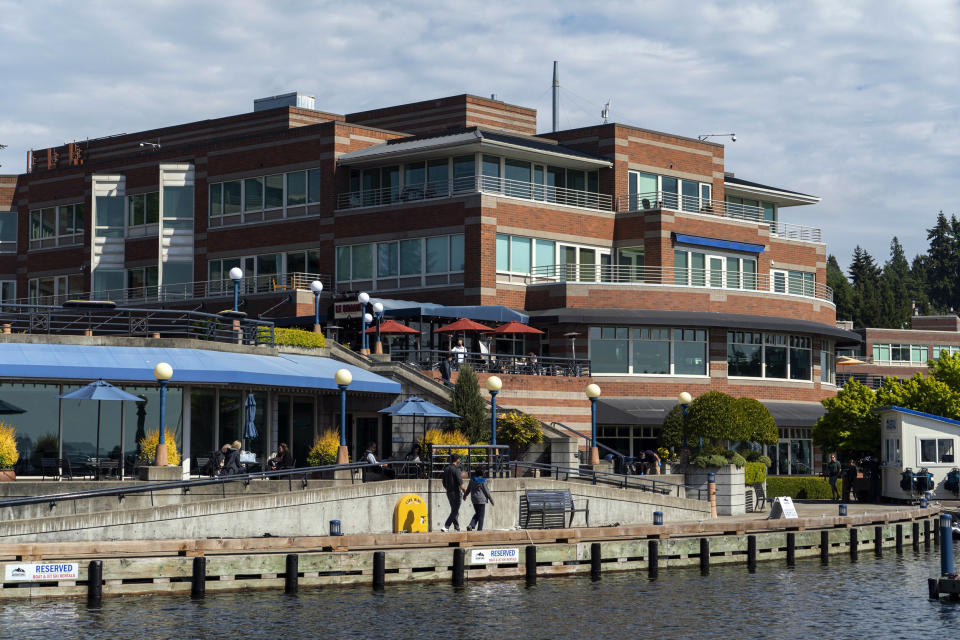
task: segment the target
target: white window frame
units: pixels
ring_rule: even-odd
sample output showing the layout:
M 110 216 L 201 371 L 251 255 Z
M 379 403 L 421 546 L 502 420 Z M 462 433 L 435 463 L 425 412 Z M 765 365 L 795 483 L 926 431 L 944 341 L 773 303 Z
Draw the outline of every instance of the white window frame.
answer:
M 687 286 L 699 288 L 757 291 L 757 272 L 758 258 L 752 254 L 746 255 L 735 252 L 720 252 L 714 251 L 708 252 L 682 244 L 674 246 L 674 261 L 677 250 L 687 254 L 686 283 L 677 284 L 677 276 L 676 269 L 674 265 L 674 276 L 671 284 L 678 286 Z M 693 284 L 692 253 L 704 254 L 704 285 Z M 739 287 L 728 286 L 728 271 L 726 267 L 728 259 L 738 259 L 739 275 Z M 721 259 L 721 287 L 715 287 L 710 284 L 713 273 L 710 264 L 710 258 Z M 753 282 L 754 286 L 750 288 L 744 286 L 746 282 L 743 267 L 744 261 L 750 261 L 754 263 Z
M 710 378 L 710 334 L 709 329 L 702 327 L 633 326 L 621 327 L 613 327 L 627 329 L 627 341 L 628 345 L 627 358 L 627 372 L 597 373 L 591 374 L 596 377 L 622 376 L 627 375 L 639 377 L 660 378 L 678 377 L 689 378 Z M 634 373 L 633 368 L 634 342 L 644 342 L 648 341 L 633 337 L 633 331 L 645 329 L 667 330 L 669 348 L 669 371 L 663 374 L 655 373 Z M 676 342 L 692 342 L 705 345 L 705 374 L 677 374 L 675 364 L 676 355 L 675 346 Z M 704 331 L 705 336 L 703 341 L 679 341 L 674 339 L 674 330 L 683 330 Z M 591 347 L 593 338 L 590 337 L 590 329 L 599 327 L 602 336 L 602 328 L 612 328 L 608 325 L 595 325 L 587 328 L 587 336 L 588 358 L 592 358 Z
M 206 203 L 208 219 L 208 226 L 210 230 L 267 222 L 274 222 L 280 219 L 297 219 L 301 217 L 321 214 L 322 190 L 321 191 L 321 201 L 311 201 L 310 186 L 310 171 L 323 171 L 320 165 L 286 171 L 277 171 L 208 182 Z M 289 191 L 287 181 L 290 173 L 305 173 L 305 204 L 287 205 Z M 281 200 L 282 204 L 278 207 L 266 207 L 266 179 L 278 175 L 282 176 L 283 192 Z M 224 183 L 240 182 L 240 212 L 226 214 L 224 210 Z M 246 180 L 259 179 L 262 186 L 260 207 L 246 211 Z M 211 211 L 211 191 L 216 185 L 220 185 L 220 214 L 214 215 Z M 282 212 L 280 218 L 268 214 L 278 211 Z M 224 217 L 230 219 L 229 225 L 223 223 Z M 297 215 L 291 215 L 291 210 L 298 211 Z M 311 208 L 319 209 L 311 212 Z
M 453 253 L 451 249 L 452 238 L 457 236 L 466 236 L 462 233 L 396 239 L 335 246 L 334 281 L 339 287 L 349 289 L 356 286 L 352 283 L 369 283 L 370 291 L 383 291 L 408 289 L 413 287 L 422 288 L 431 288 L 448 287 L 452 285 L 462 285 L 466 264 L 463 269 L 451 270 L 452 258 Z M 420 274 L 399 275 L 393 276 L 378 277 L 378 244 L 399 243 L 405 240 L 419 240 L 421 244 L 420 253 Z M 350 249 L 352 266 L 352 247 L 370 245 L 372 256 L 372 270 L 370 279 L 354 279 L 351 272 L 351 279 L 339 280 L 339 263 L 336 252 L 341 249 Z M 433 238 L 446 238 L 448 271 L 427 273 L 427 242 Z M 400 284 L 401 280 L 419 277 L 419 284 Z M 396 286 L 380 286 L 384 282 L 390 283 L 396 282 Z M 466 261 L 466 250 L 464 237 L 464 261 Z
M 957 445 L 956 438 L 952 437 L 942 437 L 938 434 L 931 437 L 916 436 L 916 455 L 917 465 L 945 467 L 952 467 L 957 465 Z M 953 460 L 946 462 L 939 462 L 940 454 L 939 445 L 941 441 L 950 441 L 952 445 L 953 455 Z M 932 441 L 935 443 L 936 459 L 932 461 L 922 459 L 922 441 Z
M 77 207 L 83 207 L 83 202 L 75 202 L 66 204 L 46 206 L 30 210 L 27 220 L 28 224 L 28 250 L 54 248 L 79 245 L 83 243 L 84 231 L 67 234 L 59 235 L 61 209 L 71 208 L 71 214 L 74 218 L 74 230 L 76 230 L 76 220 L 78 213 L 85 230 L 86 227 L 82 212 L 78 212 Z M 29 237 L 33 227 L 32 220 L 34 214 L 41 215 L 41 229 L 42 227 L 42 210 L 54 209 L 54 234 L 46 238 L 35 238 Z

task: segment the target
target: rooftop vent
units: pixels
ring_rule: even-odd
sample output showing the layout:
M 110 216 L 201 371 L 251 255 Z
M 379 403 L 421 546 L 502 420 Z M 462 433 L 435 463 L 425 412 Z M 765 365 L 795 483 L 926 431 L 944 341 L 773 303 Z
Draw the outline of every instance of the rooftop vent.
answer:
M 315 96 L 296 92 L 289 93 L 256 99 L 254 101 L 254 110 L 255 112 L 284 107 L 295 107 L 312 110 L 315 110 Z

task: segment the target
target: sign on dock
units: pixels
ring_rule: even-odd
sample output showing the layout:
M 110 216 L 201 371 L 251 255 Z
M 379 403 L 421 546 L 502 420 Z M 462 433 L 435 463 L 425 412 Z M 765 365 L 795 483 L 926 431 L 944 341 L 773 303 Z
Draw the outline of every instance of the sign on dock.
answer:
M 78 579 L 79 567 L 77 562 L 52 562 L 50 563 L 28 563 L 6 564 L 4 570 L 4 582 L 10 582 L 25 581 L 36 582 Z
M 519 548 L 507 548 L 505 549 L 474 549 L 471 553 L 471 564 L 475 565 L 480 564 L 519 563 Z
M 771 506 L 771 511 L 769 519 L 778 519 L 782 518 L 789 519 L 794 519 L 798 518 L 798 514 L 792 501 L 792 497 L 780 496 L 775 498 Z

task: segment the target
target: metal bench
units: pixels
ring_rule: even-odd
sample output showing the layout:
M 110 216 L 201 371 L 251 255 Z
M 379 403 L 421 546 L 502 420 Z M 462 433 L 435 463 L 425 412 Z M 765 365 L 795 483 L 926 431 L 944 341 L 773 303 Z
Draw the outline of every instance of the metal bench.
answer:
M 755 503 L 750 511 L 761 511 L 765 510 L 768 499 L 766 497 L 763 483 L 754 483 L 752 486 L 753 493 L 755 498 Z M 772 504 L 773 498 L 770 498 L 769 500 Z
M 530 528 L 531 515 L 539 512 L 541 528 L 562 528 L 571 526 L 576 513 L 584 513 L 586 526 L 589 526 L 589 499 L 582 508 L 576 508 L 570 489 L 526 489 L 521 504 L 521 517 L 524 523 L 524 528 Z M 569 512 L 569 524 L 566 516 Z

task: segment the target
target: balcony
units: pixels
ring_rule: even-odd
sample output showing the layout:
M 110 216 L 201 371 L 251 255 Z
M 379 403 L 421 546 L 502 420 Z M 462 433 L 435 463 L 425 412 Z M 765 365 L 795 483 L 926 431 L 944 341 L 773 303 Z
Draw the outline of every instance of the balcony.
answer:
M 667 192 L 651 192 L 617 196 L 617 212 L 633 212 L 663 210 L 711 215 L 761 224 L 770 226 L 770 236 L 793 240 L 822 243 L 822 229 L 778 221 L 765 220 L 763 208 L 756 206 L 737 204 L 690 195 L 683 195 Z
M 644 267 L 613 265 L 593 265 L 561 264 L 534 267 L 529 275 L 511 276 L 511 281 L 517 280 L 529 286 L 559 283 L 685 287 L 706 290 L 716 289 L 726 291 L 759 291 L 820 300 L 833 303 L 833 290 L 823 283 L 795 282 L 772 279 L 770 275 L 694 268 Z
M 482 193 L 502 196 L 537 202 L 605 211 L 612 211 L 613 198 L 609 195 L 489 176 L 469 176 L 450 180 L 430 182 L 401 187 L 397 186 L 338 194 L 337 209 L 352 209 L 383 206 L 399 203 L 435 200 L 473 193 Z

